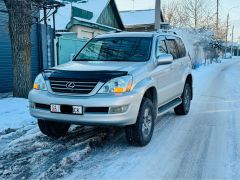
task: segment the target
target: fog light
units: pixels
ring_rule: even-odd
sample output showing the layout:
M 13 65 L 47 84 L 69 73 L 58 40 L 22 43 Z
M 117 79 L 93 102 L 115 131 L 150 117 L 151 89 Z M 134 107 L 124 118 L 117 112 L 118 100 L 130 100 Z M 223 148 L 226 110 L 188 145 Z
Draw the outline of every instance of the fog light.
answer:
M 127 105 L 123 105 L 125 106 L 110 107 L 109 110 L 109 114 L 113 114 L 124 113 L 127 111 L 129 106 Z
M 30 108 L 35 109 L 36 107 L 35 103 L 30 102 L 29 104 Z

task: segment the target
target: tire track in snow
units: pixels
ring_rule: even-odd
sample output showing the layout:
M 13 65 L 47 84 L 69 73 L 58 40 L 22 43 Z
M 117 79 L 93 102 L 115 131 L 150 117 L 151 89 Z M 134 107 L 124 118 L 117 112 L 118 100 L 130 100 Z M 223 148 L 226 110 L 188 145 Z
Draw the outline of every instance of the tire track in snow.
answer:
M 114 133 L 114 129 L 108 128 L 84 127 L 78 126 L 71 130 L 67 136 L 59 139 L 52 139 L 45 136 L 40 133 L 36 125 L 32 125 L 15 130 L 11 130 L 7 133 L 2 133 L 0 136 L 0 145 L 5 148 L 0 153 L 0 179 L 54 179 L 62 177 L 67 173 L 70 173 L 75 164 L 80 161 L 98 146 L 100 146 L 106 138 Z

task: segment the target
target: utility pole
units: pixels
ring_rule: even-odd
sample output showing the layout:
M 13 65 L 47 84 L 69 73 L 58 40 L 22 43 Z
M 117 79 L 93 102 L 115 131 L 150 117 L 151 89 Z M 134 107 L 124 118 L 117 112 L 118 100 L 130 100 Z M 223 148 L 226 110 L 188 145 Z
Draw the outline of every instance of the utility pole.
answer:
M 228 42 L 228 36 L 229 22 L 229 12 L 227 16 L 227 20 L 226 33 L 226 45 Z
M 232 57 L 233 55 L 233 48 L 234 34 L 234 26 L 233 24 L 232 31 L 232 38 L 231 51 Z
M 217 0 L 217 14 L 216 27 L 216 33 L 218 39 L 219 29 L 219 0 Z
M 155 30 L 161 29 L 160 28 L 160 21 L 161 17 L 160 19 L 161 15 L 161 0 L 156 0 L 155 3 Z
M 47 10 L 45 6 L 43 7 L 44 13 L 44 23 L 46 26 L 47 22 Z
M 197 30 L 198 24 L 198 19 L 197 6 L 197 0 L 195 0 L 194 13 L 194 24 L 195 30 Z

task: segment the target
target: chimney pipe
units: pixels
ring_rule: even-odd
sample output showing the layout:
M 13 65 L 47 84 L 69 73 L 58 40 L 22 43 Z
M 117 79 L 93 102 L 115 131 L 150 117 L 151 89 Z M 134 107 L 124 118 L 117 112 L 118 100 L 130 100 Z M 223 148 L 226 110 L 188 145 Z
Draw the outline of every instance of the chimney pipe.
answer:
M 160 29 L 161 17 L 161 0 L 156 0 L 155 3 L 155 30 L 156 30 Z

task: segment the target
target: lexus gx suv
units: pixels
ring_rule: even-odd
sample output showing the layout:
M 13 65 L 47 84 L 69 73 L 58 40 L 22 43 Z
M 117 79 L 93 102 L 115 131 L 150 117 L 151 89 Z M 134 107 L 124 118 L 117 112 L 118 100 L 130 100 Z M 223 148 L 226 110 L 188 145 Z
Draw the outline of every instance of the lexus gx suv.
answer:
M 131 145 L 144 146 L 148 144 L 152 137 L 154 129 L 154 123 L 157 117 L 174 108 L 176 115 L 187 115 L 190 109 L 190 104 L 193 97 L 191 66 L 191 61 L 181 38 L 174 33 L 159 31 L 150 33 L 145 32 L 133 33 L 128 32 L 100 35 L 90 40 L 79 52 L 71 62 L 44 71 L 36 77 L 33 88 L 29 93 L 30 111 L 31 115 L 38 119 L 38 124 L 42 133 L 51 137 L 60 137 L 66 135 L 71 124 L 102 126 L 124 126 L 127 140 Z

